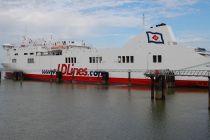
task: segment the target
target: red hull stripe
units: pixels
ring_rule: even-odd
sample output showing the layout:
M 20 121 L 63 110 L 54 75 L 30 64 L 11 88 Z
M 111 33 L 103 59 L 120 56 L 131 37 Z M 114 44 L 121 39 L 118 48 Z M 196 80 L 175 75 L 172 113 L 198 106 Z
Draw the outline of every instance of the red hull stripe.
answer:
M 129 80 L 128 78 L 120 78 L 110 77 L 108 81 L 111 84 L 128 84 L 130 83 L 134 85 L 150 85 L 151 82 L 150 79 L 139 79 L 133 78 Z M 86 77 L 78 76 L 74 77 L 68 76 L 63 76 L 62 80 L 65 81 L 72 81 L 70 80 L 81 82 L 98 83 L 102 83 L 102 79 L 99 77 Z M 181 86 L 190 87 L 194 86 L 201 87 L 207 87 L 208 85 L 208 81 L 204 81 L 186 80 L 176 80 L 175 83 L 176 86 Z M 33 74 L 24 74 L 24 78 L 37 80 L 48 81 L 51 79 L 57 80 L 55 75 L 51 76 L 52 75 Z M 6 78 L 11 78 L 12 74 L 10 73 L 6 73 Z

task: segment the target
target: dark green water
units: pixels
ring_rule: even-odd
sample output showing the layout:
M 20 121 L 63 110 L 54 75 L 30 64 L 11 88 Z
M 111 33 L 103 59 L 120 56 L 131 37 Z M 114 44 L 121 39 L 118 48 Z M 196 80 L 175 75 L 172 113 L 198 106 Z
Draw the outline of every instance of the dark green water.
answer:
M 21 87 L 19 82 L 5 80 L 0 83 L 0 140 L 87 140 L 161 140 L 180 140 L 184 139 L 195 140 L 205 140 L 210 138 L 210 114 L 208 110 L 208 97 L 207 90 L 199 89 L 176 89 L 175 94 L 167 95 L 165 103 L 161 101 L 155 102 L 151 102 L 150 97 L 150 92 L 144 88 L 137 87 L 129 88 L 125 86 L 111 86 L 107 87 L 98 85 L 70 84 L 65 83 L 61 84 L 52 84 L 45 82 L 38 82 L 24 81 Z

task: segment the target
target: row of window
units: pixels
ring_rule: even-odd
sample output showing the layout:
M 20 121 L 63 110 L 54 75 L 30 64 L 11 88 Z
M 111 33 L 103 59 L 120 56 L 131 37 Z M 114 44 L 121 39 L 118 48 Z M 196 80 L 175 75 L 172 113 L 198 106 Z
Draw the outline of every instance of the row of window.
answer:
M 160 55 L 153 55 L 153 63 L 161 63 L 162 61 L 162 56 Z
M 66 63 L 76 63 L 76 57 L 66 57 L 65 60 Z
M 118 56 L 118 63 L 134 63 L 134 56 Z
M 89 63 L 102 63 L 102 57 L 89 57 Z
M 34 63 L 34 58 L 28 58 L 27 62 L 30 63 Z M 16 63 L 17 61 L 17 59 L 12 59 L 12 63 Z
M 17 56 L 19 54 L 17 53 L 13 54 Z M 34 53 L 29 53 L 30 55 L 34 55 Z M 24 55 L 28 55 L 28 53 L 24 53 Z
M 52 55 L 62 55 L 62 51 L 60 50 L 52 50 L 54 51 L 42 52 L 36 52 L 36 55 L 39 56 Z M 24 55 L 34 55 L 34 53 L 24 53 Z M 18 56 L 18 53 L 13 54 L 16 56 Z
M 134 63 L 134 56 L 118 56 L 118 63 Z M 89 57 L 89 63 L 101 63 L 102 61 L 102 57 Z M 160 55 L 153 55 L 153 63 L 161 63 L 162 61 L 162 56 Z M 76 62 L 76 57 L 66 57 L 65 60 L 66 63 L 76 63 L 77 61 Z M 28 61 L 26 62 L 30 63 L 34 63 L 34 58 L 28 58 Z M 12 63 L 16 63 L 17 61 L 16 59 L 12 59 Z
M 28 63 L 34 63 L 34 58 L 28 58 Z
M 62 50 L 52 50 L 54 51 L 42 52 L 36 52 L 37 57 L 38 56 L 42 56 L 55 55 L 62 55 Z

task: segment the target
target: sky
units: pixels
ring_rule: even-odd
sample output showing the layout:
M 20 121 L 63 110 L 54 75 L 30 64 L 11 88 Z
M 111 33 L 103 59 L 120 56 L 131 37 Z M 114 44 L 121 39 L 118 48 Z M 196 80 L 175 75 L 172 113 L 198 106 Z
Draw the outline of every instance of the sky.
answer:
M 20 43 L 24 35 L 33 39 L 42 38 L 49 38 L 52 36 L 56 39 L 78 40 L 79 41 L 83 40 L 92 46 L 97 48 L 114 47 L 121 47 L 132 37 L 142 32 L 144 28 L 142 15 L 145 14 L 145 24 L 146 28 L 163 22 L 171 26 L 179 43 L 182 44 L 194 47 L 204 47 L 210 50 L 210 0 L 0 0 L 0 44 L 9 43 Z M 0 55 L 0 63 L 2 60 L 4 55 Z M 0 54 L 2 54 L 3 49 L 0 49 Z

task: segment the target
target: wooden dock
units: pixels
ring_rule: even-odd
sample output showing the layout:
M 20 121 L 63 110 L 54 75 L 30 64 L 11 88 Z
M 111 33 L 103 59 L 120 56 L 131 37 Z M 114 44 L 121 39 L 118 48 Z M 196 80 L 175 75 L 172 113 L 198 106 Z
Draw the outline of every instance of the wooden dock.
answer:
M 175 86 L 175 77 L 178 76 L 182 76 L 199 77 L 206 77 L 208 80 L 208 109 L 210 109 L 210 71 L 204 70 L 170 70 L 166 69 L 168 70 L 149 70 L 145 72 L 145 76 L 150 77 L 151 79 L 151 99 L 154 100 L 154 99 L 159 100 L 165 100 L 166 90 L 167 92 L 168 88 L 174 88 Z

